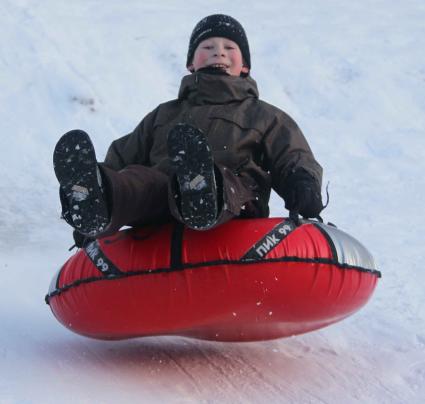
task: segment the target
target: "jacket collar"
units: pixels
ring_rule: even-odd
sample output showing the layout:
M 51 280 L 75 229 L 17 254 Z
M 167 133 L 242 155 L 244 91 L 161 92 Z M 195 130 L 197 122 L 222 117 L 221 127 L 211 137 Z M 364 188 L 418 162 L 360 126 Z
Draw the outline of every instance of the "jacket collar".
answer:
M 225 75 L 210 74 L 203 72 L 197 72 L 183 77 L 180 88 L 178 98 L 181 99 L 186 99 L 191 103 L 196 105 L 213 104 L 226 104 L 231 102 L 240 101 L 251 97 L 258 98 L 259 94 L 255 80 L 250 77 L 241 77 Z

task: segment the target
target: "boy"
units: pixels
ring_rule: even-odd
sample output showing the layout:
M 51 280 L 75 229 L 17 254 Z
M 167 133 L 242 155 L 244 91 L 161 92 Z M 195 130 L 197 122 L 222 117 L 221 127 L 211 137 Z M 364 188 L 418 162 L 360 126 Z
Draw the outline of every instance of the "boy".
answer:
M 207 230 L 236 217 L 267 217 L 269 213 L 268 203 L 272 187 L 285 201 L 286 209 L 306 217 L 317 217 L 323 208 L 321 197 L 321 183 L 322 169 L 315 159 L 303 135 L 294 121 L 282 111 L 258 99 L 257 83 L 248 75 L 251 67 L 249 45 L 243 27 L 232 17 L 218 14 L 206 17 L 196 25 L 191 35 L 186 65 L 191 74 L 183 77 L 178 98 L 160 105 L 145 117 L 132 133 L 114 141 L 109 148 L 104 164 L 97 163 L 93 146 L 87 134 L 78 130 L 68 132 L 59 140 L 54 153 L 55 172 L 59 181 L 63 218 L 77 231 L 76 235 L 82 245 L 81 236 L 98 238 L 112 234 L 125 225 L 138 226 L 169 221 L 173 218 L 196 230 Z

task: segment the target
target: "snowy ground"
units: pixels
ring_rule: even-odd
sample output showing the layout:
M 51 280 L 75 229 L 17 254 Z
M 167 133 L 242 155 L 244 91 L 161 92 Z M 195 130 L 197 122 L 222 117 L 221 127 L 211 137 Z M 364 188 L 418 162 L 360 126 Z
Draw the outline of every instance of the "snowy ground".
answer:
M 217 402 L 372 403 L 420 403 L 425 395 L 425 282 L 423 233 L 425 194 L 425 3 L 421 0 L 362 0 L 353 2 L 334 0 L 272 0 L 264 3 L 245 0 L 207 2 L 80 0 L 72 1 L 0 0 L 0 189 L 2 196 L 0 224 L 0 403 L 111 403 L 122 402 L 213 403 Z M 184 69 L 188 38 L 196 21 L 214 12 L 225 12 L 238 18 L 246 28 L 252 51 L 253 77 L 257 80 L 262 98 L 289 112 L 301 126 L 325 171 L 325 182 L 330 181 L 331 202 L 324 216 L 362 241 L 374 254 L 383 277 L 371 302 L 355 316 L 331 327 L 306 335 L 272 342 L 237 344 L 210 343 L 173 337 L 151 338 L 120 342 L 100 342 L 73 335 L 56 322 L 43 300 L 53 273 L 69 255 L 70 231 L 59 219 L 57 188 L 51 165 L 51 152 L 60 134 L 75 127 L 90 132 L 101 158 L 112 140 L 132 130 L 143 116 L 161 102 L 175 97 Z M 275 197 L 272 202 L 272 215 L 284 215 L 283 203 Z

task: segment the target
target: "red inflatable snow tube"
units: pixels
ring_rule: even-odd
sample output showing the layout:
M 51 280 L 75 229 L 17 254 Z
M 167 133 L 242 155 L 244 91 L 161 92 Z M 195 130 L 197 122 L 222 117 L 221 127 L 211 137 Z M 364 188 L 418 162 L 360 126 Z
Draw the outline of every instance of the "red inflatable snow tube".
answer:
M 95 241 L 79 251 L 66 262 L 52 281 L 46 300 L 58 320 L 72 331 L 90 337 L 102 339 L 121 339 L 151 335 L 178 335 L 210 340 L 229 341 L 244 341 L 263 340 L 295 335 L 323 327 L 345 318 L 365 305 L 373 292 L 380 274 L 376 269 L 373 258 L 364 246 L 352 237 L 335 227 L 312 221 L 305 222 L 297 227 L 290 219 L 270 218 L 264 219 L 234 220 L 209 231 L 201 232 L 188 229 L 179 224 L 172 223 L 158 227 L 124 230 L 111 237 Z

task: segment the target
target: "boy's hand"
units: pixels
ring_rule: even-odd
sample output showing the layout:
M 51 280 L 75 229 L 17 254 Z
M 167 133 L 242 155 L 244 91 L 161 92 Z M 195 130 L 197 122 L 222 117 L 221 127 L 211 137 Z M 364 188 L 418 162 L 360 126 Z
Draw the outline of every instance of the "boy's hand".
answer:
M 313 218 L 318 216 L 324 207 L 322 201 L 319 185 L 311 175 L 304 170 L 300 169 L 293 173 L 288 179 L 284 197 L 286 209 L 290 211 L 296 211 L 305 218 Z

